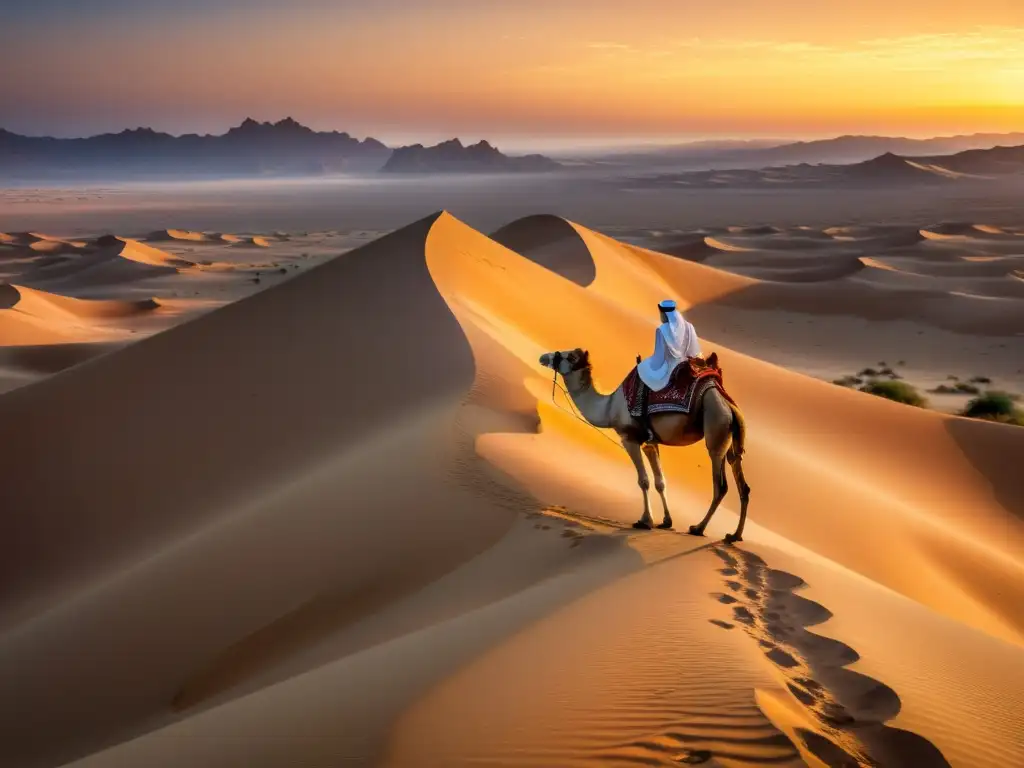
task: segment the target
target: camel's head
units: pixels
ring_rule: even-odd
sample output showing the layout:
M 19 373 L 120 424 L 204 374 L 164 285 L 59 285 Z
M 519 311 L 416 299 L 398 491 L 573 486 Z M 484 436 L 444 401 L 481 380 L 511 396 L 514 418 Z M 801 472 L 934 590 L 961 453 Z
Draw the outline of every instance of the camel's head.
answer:
M 543 354 L 540 358 L 540 364 L 555 371 L 563 376 L 590 367 L 589 351 L 577 348 L 569 351 L 557 351 Z

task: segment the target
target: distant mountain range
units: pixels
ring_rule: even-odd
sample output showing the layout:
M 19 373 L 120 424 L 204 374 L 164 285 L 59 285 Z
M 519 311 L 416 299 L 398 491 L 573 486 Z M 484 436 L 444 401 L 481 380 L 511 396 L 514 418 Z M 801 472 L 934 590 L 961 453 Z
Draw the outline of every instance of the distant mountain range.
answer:
M 848 164 L 866 161 L 887 153 L 910 157 L 921 157 L 950 154 L 963 151 L 1024 144 L 1024 133 L 980 133 L 976 134 L 919 139 L 896 137 L 847 135 L 829 139 L 794 142 L 779 142 L 767 147 L 763 141 L 705 141 L 647 150 L 608 154 L 600 158 L 589 158 L 598 163 L 641 167 L 744 168 L 752 169 L 778 165 L 808 163 Z
M 837 164 L 863 162 L 887 153 L 907 157 L 925 157 L 935 155 L 947 155 L 968 150 L 988 149 L 1000 146 L 1024 145 L 1024 133 L 980 134 L 922 139 L 914 139 L 894 137 L 844 136 L 826 140 L 793 143 L 772 148 L 749 150 L 759 162 L 778 163 L 826 163 Z
M 813 164 L 807 163 L 751 169 L 728 168 L 663 174 L 634 178 L 626 185 L 639 187 L 702 188 L 741 188 L 764 187 L 772 188 L 822 186 L 876 186 L 931 185 L 970 181 L 989 181 L 1017 176 L 1024 178 L 1024 146 L 999 147 L 985 149 L 973 149 L 949 155 L 905 156 L 888 152 L 865 161 L 848 164 Z
M 359 140 L 344 132 L 317 132 L 288 117 L 274 124 L 248 119 L 221 135 L 172 135 L 142 128 L 78 139 L 22 136 L 0 129 L 0 185 L 6 182 L 66 181 L 135 179 L 260 177 L 382 173 L 393 174 L 552 172 L 561 169 L 612 171 L 618 174 L 657 173 L 661 179 L 679 173 L 700 184 L 700 173 L 718 178 L 729 169 L 735 176 L 722 182 L 730 185 L 743 179 L 796 178 L 801 180 L 856 176 L 859 171 L 838 168 L 859 163 L 893 162 L 878 160 L 890 155 L 900 159 L 899 173 L 937 173 L 906 164 L 911 159 L 919 165 L 937 165 L 954 174 L 1004 175 L 1008 163 L 998 154 L 949 161 L 953 153 L 993 150 L 997 146 L 1024 145 L 1024 133 L 967 135 L 922 139 L 870 136 L 842 136 L 826 140 L 770 144 L 767 140 L 712 140 L 671 147 L 590 157 L 563 164 L 543 155 L 507 156 L 486 141 L 466 146 L 456 138 L 430 147 L 419 144 L 392 148 L 373 138 Z M 823 166 L 813 173 L 802 167 L 811 164 Z M 869 176 L 874 164 L 863 170 Z M 975 170 L 959 170 L 961 164 Z
M 485 140 L 466 147 L 456 138 L 431 147 L 418 144 L 395 149 L 382 169 L 383 172 L 394 173 L 477 172 L 541 172 L 554 170 L 561 167 L 558 163 L 542 155 L 535 154 L 519 157 L 506 156 Z
M 431 148 L 418 145 L 393 149 L 373 138 L 359 140 L 340 132 L 316 132 L 288 117 L 276 123 L 261 123 L 249 118 L 223 135 L 172 135 L 143 128 L 79 139 L 22 136 L 0 129 L 0 182 L 46 180 L 168 178 L 207 178 L 273 176 L 320 176 L 329 174 L 389 172 L 426 173 L 498 172 L 557 169 L 560 164 L 539 155 L 517 158 L 506 156 L 484 141 L 469 147 L 454 139 Z

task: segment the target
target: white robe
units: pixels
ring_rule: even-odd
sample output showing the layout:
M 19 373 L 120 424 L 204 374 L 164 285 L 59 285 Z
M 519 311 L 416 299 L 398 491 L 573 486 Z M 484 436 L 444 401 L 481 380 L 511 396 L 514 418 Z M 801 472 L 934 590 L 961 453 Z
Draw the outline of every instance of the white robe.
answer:
M 701 355 L 699 342 L 694 327 L 675 310 L 668 314 L 667 321 L 656 328 L 654 353 L 637 365 L 639 378 L 653 391 L 659 391 L 668 385 L 675 367 L 689 357 Z

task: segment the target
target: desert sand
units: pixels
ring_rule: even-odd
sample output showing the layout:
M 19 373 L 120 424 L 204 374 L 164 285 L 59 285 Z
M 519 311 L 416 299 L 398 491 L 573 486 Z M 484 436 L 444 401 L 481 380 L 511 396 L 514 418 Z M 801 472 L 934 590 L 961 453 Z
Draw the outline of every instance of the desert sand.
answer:
M 996 389 L 1024 392 L 1024 231 L 1005 223 L 774 224 L 671 229 L 593 228 L 553 215 L 530 216 L 481 230 L 441 211 L 383 235 L 370 231 L 223 232 L 149 228 L 128 236 L 0 234 L 0 412 L 7 434 L 0 481 L 0 765 L 24 768 L 443 766 L 1011 766 L 1024 764 L 1024 428 L 955 416 L 966 395 L 935 396 L 932 408 L 913 408 L 830 382 L 881 362 L 921 389 L 984 375 Z M 551 350 L 589 349 L 599 390 L 612 391 L 651 344 L 658 300 L 670 296 L 695 324 L 706 352 L 715 351 L 749 428 L 745 469 L 753 493 L 744 541 L 729 548 L 720 539 L 736 525 L 737 496 L 733 488 L 703 539 L 675 531 L 633 531 L 641 501 L 631 463 L 619 445 L 575 417 L 537 358 Z M 677 529 L 699 520 L 711 499 L 709 460 L 700 445 L 662 450 Z

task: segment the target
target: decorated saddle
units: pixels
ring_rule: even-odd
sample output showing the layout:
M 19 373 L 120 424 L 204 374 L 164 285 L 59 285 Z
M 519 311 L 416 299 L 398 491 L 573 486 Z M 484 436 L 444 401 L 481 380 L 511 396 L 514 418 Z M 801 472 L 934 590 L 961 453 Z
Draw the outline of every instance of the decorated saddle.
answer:
M 700 357 L 691 357 L 675 367 L 668 385 L 658 391 L 648 391 L 648 414 L 653 415 L 661 413 L 691 413 L 709 387 L 717 387 L 726 399 L 733 402 L 724 387 L 721 368 L 718 364 L 717 353 L 712 353 L 707 359 Z M 624 380 L 622 386 L 631 416 L 638 418 L 643 415 L 643 394 L 646 387 L 640 377 L 635 366 Z

